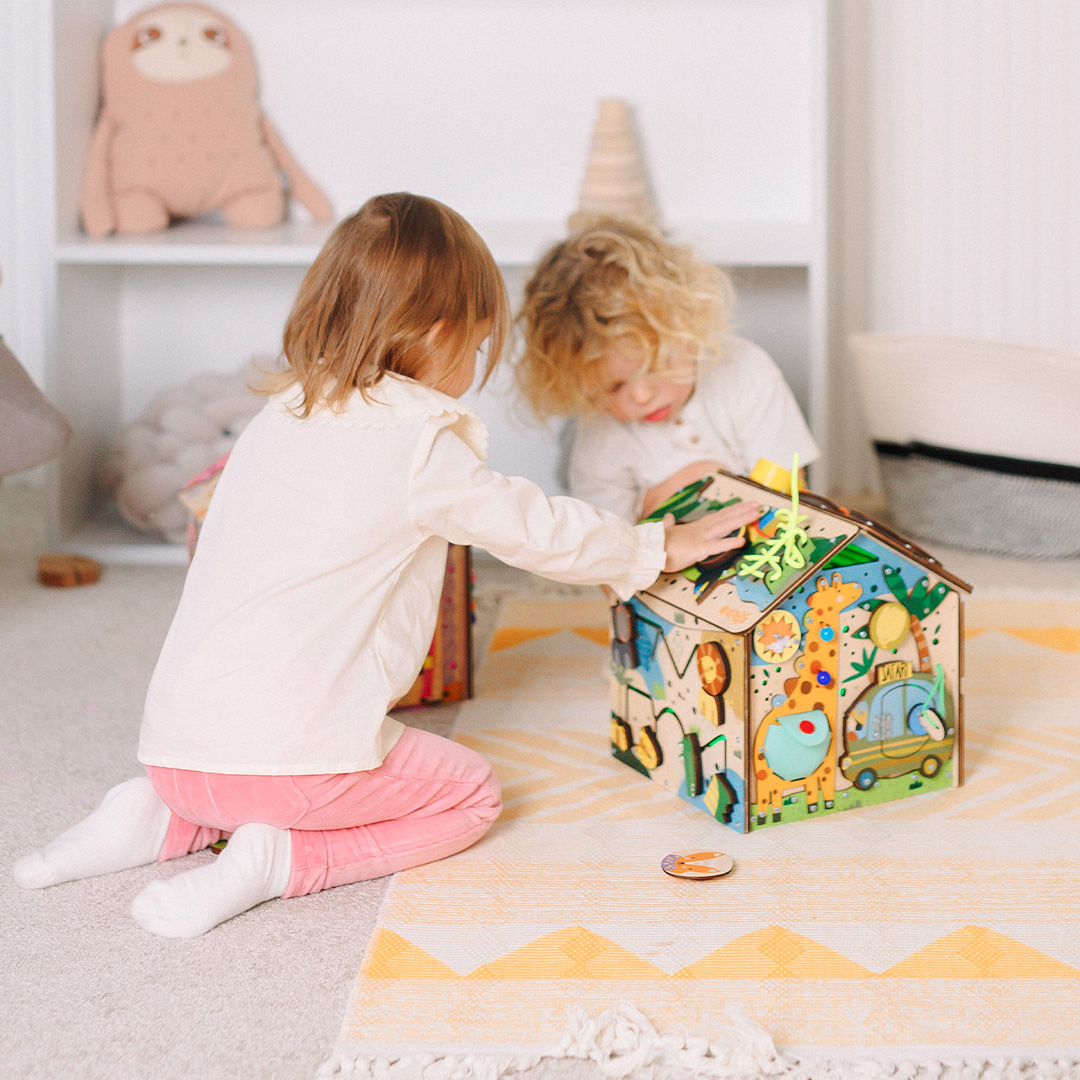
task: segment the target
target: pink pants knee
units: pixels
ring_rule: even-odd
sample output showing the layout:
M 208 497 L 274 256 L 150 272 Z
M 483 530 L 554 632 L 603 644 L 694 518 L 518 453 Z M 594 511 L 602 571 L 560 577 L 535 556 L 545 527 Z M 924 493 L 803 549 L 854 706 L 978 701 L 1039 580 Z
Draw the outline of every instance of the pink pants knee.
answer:
M 159 796 L 174 813 L 159 860 L 163 861 L 199 850 L 232 833 L 240 824 L 258 822 L 291 830 L 292 874 L 284 896 L 302 895 L 338 885 L 375 878 L 452 855 L 475 843 L 492 825 L 501 808 L 500 786 L 489 763 L 474 751 L 436 735 L 408 727 L 380 767 L 360 773 L 280 776 L 218 774 L 147 766 L 147 771 Z

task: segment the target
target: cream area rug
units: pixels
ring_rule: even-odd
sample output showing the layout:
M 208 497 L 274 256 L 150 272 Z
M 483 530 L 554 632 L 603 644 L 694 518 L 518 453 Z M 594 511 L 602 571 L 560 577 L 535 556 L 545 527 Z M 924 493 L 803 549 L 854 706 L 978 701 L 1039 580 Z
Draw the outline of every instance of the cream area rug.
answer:
M 1080 1077 L 1080 603 L 971 599 L 966 606 L 966 782 L 962 787 L 739 836 L 609 756 L 606 609 L 598 600 L 508 600 L 472 700 L 460 712 L 455 736 L 493 761 L 504 785 L 505 811 L 487 838 L 455 858 L 400 874 L 392 881 L 356 982 L 336 1051 L 320 1076 L 490 1078 L 531 1067 L 544 1058 L 592 1060 L 605 1076 L 662 1080 L 698 1077 Z M 678 880 L 660 871 L 665 854 L 721 849 L 736 860 L 732 874 L 712 881 Z

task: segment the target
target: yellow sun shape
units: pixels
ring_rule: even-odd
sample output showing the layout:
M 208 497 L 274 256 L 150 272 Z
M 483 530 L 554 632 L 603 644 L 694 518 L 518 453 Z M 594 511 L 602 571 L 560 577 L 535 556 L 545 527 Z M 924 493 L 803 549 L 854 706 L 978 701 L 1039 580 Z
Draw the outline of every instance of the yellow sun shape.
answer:
M 753 636 L 755 651 L 759 657 L 769 663 L 781 663 L 795 654 L 801 644 L 801 629 L 795 617 L 788 612 L 782 610 L 774 612 L 755 628 Z

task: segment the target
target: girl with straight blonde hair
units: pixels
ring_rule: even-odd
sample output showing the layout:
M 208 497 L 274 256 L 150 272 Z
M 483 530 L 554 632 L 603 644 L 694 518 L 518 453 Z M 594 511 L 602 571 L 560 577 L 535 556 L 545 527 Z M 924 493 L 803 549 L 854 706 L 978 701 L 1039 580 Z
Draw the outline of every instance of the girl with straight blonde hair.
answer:
M 507 562 L 564 582 L 607 584 L 623 598 L 650 584 L 662 569 L 674 570 L 739 544 L 725 535 L 755 516 L 753 507 L 733 507 L 689 525 L 654 523 L 635 527 L 573 498 L 548 499 L 534 483 L 497 474 L 484 465 L 487 432 L 474 411 L 458 399 L 474 382 L 477 350 L 489 338 L 484 379 L 499 361 L 508 316 L 502 279 L 483 241 L 459 215 L 432 199 L 401 193 L 374 197 L 337 228 L 305 277 L 283 335 L 286 364 L 264 408 L 242 433 L 225 466 L 205 519 L 180 602 L 148 689 L 138 754 L 148 773 L 112 788 L 94 813 L 14 866 L 16 882 L 32 889 L 182 856 L 230 838 L 216 861 L 146 886 L 133 901 L 132 915 L 145 930 L 168 937 L 195 937 L 258 903 L 384 875 L 452 855 L 479 840 L 500 812 L 499 784 L 489 764 L 476 752 L 388 716 L 419 672 L 435 630 L 448 542 L 479 545 Z

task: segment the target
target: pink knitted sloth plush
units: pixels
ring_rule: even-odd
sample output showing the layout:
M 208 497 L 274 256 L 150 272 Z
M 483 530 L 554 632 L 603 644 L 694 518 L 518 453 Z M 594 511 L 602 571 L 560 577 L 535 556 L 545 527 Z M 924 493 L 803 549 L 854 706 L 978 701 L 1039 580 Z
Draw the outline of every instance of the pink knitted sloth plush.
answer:
M 99 237 L 111 232 L 144 233 L 166 228 L 171 220 L 221 210 L 228 225 L 255 228 L 276 225 L 285 215 L 284 172 L 292 195 L 318 220 L 328 220 L 333 212 L 325 195 L 299 167 L 258 105 L 255 67 L 250 44 L 238 27 L 224 16 L 202 5 L 170 2 L 144 11 L 109 32 L 102 47 L 102 105 L 90 150 L 81 203 L 83 223 L 90 236 Z

